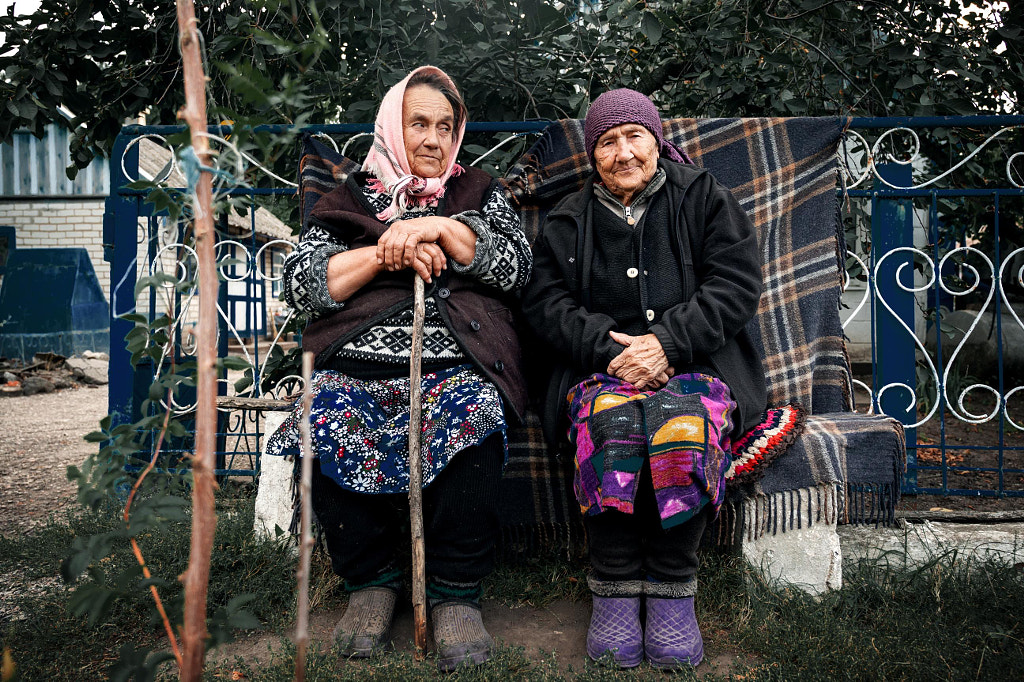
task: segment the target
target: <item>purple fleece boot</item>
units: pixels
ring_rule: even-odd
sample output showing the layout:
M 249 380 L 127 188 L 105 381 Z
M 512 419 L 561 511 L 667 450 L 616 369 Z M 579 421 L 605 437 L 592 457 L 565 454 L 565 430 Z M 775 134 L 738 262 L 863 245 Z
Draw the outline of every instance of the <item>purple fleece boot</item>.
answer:
M 703 659 L 703 642 L 694 611 L 694 600 L 693 596 L 681 598 L 659 598 L 648 595 L 646 599 L 647 616 L 645 634 L 645 650 L 647 659 L 652 667 L 667 669 L 682 669 L 688 666 L 696 667 Z
M 635 583 L 616 583 L 598 582 L 591 580 L 592 590 L 597 584 L 604 587 L 621 586 L 633 586 L 635 594 L 628 596 L 601 596 L 595 592 L 593 596 L 593 611 L 587 637 L 587 654 L 596 661 L 610 651 L 616 665 L 622 668 L 631 668 L 639 665 L 643 657 L 643 635 L 639 618 L 640 604 L 639 585 Z

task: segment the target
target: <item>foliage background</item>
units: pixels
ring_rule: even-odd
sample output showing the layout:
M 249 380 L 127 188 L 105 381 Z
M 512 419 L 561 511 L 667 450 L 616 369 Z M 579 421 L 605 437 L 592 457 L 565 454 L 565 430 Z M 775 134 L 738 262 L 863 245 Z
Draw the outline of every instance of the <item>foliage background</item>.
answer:
M 1024 87 L 1024 1 L 904 0 L 895 3 L 872 0 L 771 0 L 718 0 L 587 2 L 451 0 L 313 0 L 198 0 L 196 9 L 205 43 L 211 95 L 218 116 L 242 122 L 370 122 L 382 93 L 414 66 L 431 62 L 450 72 L 462 88 L 476 120 L 514 120 L 579 116 L 593 96 L 612 87 L 629 86 L 643 91 L 674 116 L 835 115 L 938 115 L 1017 112 Z M 75 163 L 82 168 L 96 152 L 107 153 L 123 122 L 144 113 L 149 124 L 173 124 L 183 98 L 173 0 L 43 0 L 34 15 L 0 17 L 5 43 L 0 52 L 0 102 L 6 110 L 0 121 L 0 142 L 22 127 L 39 132 L 51 120 L 74 130 Z

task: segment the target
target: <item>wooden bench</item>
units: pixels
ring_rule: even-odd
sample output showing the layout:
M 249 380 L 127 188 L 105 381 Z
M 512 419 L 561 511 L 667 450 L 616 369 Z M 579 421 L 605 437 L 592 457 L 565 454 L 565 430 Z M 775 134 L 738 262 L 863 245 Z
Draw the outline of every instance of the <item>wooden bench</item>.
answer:
M 771 406 L 799 404 L 808 414 L 799 438 L 756 477 L 729 482 L 727 502 L 711 535 L 714 542 L 735 547 L 767 577 L 817 593 L 841 585 L 841 555 L 836 523 L 891 523 L 906 459 L 902 425 L 892 418 L 853 413 L 852 378 L 839 317 L 845 248 L 838 213 L 836 150 L 846 123 L 845 119 L 674 119 L 665 123 L 665 135 L 732 190 L 757 227 L 764 257 L 763 272 L 766 287 L 758 314 L 747 327 L 762 353 Z M 509 554 L 579 547 L 583 539 L 578 507 L 571 491 L 571 463 L 552 456 L 544 442 L 536 414 L 529 413 L 526 424 L 509 430 L 510 452 L 502 487 L 503 545 Z M 582 121 L 567 120 L 554 123 L 508 172 L 504 182 L 520 209 L 526 234 L 532 242 L 546 214 L 560 198 L 582 186 L 592 171 L 583 148 Z M 358 165 L 308 136 L 300 166 L 300 206 L 304 220 L 317 200 Z M 260 488 L 287 486 L 292 466 L 264 457 Z M 258 510 L 258 523 L 270 533 L 291 515 L 290 506 L 274 512 Z M 274 412 L 267 419 L 267 430 L 274 428 Z M 526 358 L 544 351 L 527 348 Z M 279 410 L 281 405 L 267 403 L 264 409 Z

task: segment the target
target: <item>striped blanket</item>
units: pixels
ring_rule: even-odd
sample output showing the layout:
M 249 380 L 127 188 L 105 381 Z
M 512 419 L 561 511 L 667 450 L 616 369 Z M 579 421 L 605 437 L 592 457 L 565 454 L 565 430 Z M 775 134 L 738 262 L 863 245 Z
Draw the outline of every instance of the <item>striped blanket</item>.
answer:
M 843 119 L 794 118 L 786 119 L 676 119 L 665 122 L 665 134 L 731 190 L 756 224 L 762 249 L 765 292 L 748 330 L 762 353 L 768 386 L 769 406 L 799 403 L 808 414 L 802 433 L 765 471 L 762 478 L 729 486 L 719 537 L 723 543 L 732 540 L 736 508 L 743 499 L 756 499 L 763 512 L 750 534 L 775 533 L 819 521 L 822 515 L 853 523 L 884 523 L 892 520 L 905 458 L 902 426 L 893 419 L 852 413 L 852 383 L 838 312 L 844 250 L 836 193 L 836 149 L 845 124 Z M 535 546 L 562 547 L 580 544 L 582 526 L 571 488 L 572 457 L 554 457 L 544 442 L 538 417 L 528 412 L 526 425 L 511 429 L 509 461 L 504 475 L 501 505 L 506 553 L 532 551 Z M 583 144 L 582 121 L 566 120 L 552 124 L 503 178 L 519 206 L 526 235 L 532 242 L 546 214 L 560 198 L 580 188 L 592 171 Z M 307 138 L 300 166 L 300 206 L 304 220 L 317 200 L 358 167 L 313 138 Z M 791 491 L 810 488 L 826 500 L 813 507 L 791 503 Z

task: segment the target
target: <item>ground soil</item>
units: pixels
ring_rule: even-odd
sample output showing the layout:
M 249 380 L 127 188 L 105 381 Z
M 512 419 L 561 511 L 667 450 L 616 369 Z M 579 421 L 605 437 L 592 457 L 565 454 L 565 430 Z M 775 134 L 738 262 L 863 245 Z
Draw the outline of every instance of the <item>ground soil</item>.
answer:
M 66 471 L 69 465 L 79 465 L 96 446 L 83 440 L 84 434 L 99 429 L 99 420 L 108 413 L 106 386 L 83 385 L 75 388 L 28 396 L 0 397 L 0 534 L 8 535 L 23 532 L 46 521 L 50 514 L 58 513 L 74 503 L 76 487 L 67 480 Z

